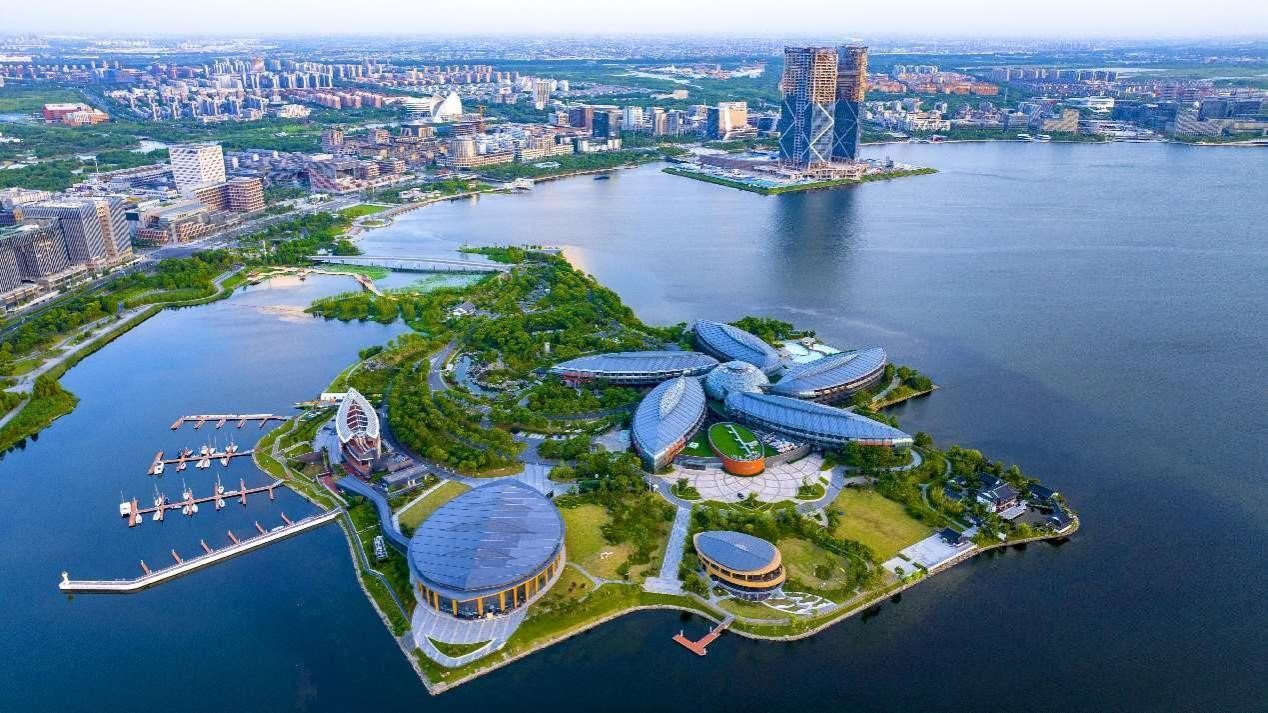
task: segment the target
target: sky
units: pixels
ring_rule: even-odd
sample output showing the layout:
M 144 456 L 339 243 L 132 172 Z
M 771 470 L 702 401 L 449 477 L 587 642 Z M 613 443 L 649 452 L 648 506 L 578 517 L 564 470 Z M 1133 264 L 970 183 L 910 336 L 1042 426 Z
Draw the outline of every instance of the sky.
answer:
M 407 34 L 603 34 L 660 33 L 782 35 L 815 35 L 885 36 L 1131 38 L 1268 37 L 1268 3 L 1263 0 L 1066 0 L 1039 3 L 1002 0 L 644 0 L 617 3 L 592 0 L 484 0 L 459 4 L 448 0 L 40 0 L 9 0 L 7 9 L 0 13 L 0 31 L 143 35 L 219 33 L 237 35 L 374 33 Z

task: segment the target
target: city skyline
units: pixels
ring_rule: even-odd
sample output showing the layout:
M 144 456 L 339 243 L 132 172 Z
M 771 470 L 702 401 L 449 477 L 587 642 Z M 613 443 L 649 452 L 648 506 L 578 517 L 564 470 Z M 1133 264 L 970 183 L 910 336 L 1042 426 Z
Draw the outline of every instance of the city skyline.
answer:
M 120 13 L 98 3 L 54 2 L 27 6 L 6 21 L 11 31 L 88 34 L 212 34 L 241 32 L 243 17 L 252 16 L 251 28 L 269 27 L 269 33 L 331 35 L 329 19 L 338 16 L 338 34 L 372 33 L 389 35 L 506 34 L 611 34 L 615 27 L 622 34 L 822 34 L 825 27 L 839 27 L 851 36 L 874 34 L 927 34 L 945 37 L 1157 38 L 1262 37 L 1268 34 L 1268 16 L 1249 0 L 1232 0 L 1170 9 L 1158 14 L 1156 4 L 1134 0 L 1107 5 L 1089 0 L 1077 0 L 1046 8 L 1041 6 L 1023 15 L 1002 12 L 1011 7 L 995 0 L 973 0 L 952 5 L 921 2 L 905 6 L 900 20 L 884 2 L 863 0 L 848 7 L 833 7 L 819 0 L 792 0 L 774 14 L 766 4 L 743 2 L 726 14 L 659 0 L 624 8 L 609 6 L 599 24 L 590 5 L 572 0 L 555 3 L 547 15 L 527 6 L 498 1 L 465 8 L 460 15 L 439 16 L 422 7 L 397 0 L 378 0 L 360 5 L 357 13 L 340 13 L 340 6 L 287 1 L 262 6 L 242 0 L 231 0 L 211 6 L 189 5 L 172 14 L 170 4 L 147 0 L 130 4 L 132 12 Z

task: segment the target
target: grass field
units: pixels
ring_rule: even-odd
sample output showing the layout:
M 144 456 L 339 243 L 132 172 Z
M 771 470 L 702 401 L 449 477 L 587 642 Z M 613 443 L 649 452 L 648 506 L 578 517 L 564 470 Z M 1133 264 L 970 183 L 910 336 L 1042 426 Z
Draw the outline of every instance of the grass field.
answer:
M 705 438 L 698 435 L 688 443 L 680 453 L 684 455 L 702 457 L 711 457 L 714 455 Z
M 467 485 L 454 481 L 449 481 L 442 484 L 420 501 L 400 513 L 400 522 L 402 529 L 411 532 L 433 512 L 445 503 L 470 489 Z
M 728 598 L 718 603 L 721 608 L 731 613 L 741 616 L 758 619 L 775 619 L 786 618 L 787 615 L 777 611 L 759 602 L 755 602 L 734 598 Z
M 711 444 L 721 453 L 730 458 L 747 460 L 763 454 L 764 450 L 761 443 L 751 431 L 742 425 L 731 423 L 718 423 L 709 428 L 708 437 Z M 748 444 L 749 449 L 744 448 L 744 444 Z
M 886 498 L 869 489 L 845 488 L 830 506 L 844 513 L 833 534 L 837 536 L 859 541 L 871 548 L 880 562 L 892 557 L 901 549 L 926 537 L 932 533 L 932 528 L 912 518 L 907 514 L 903 505 Z
M 597 577 L 617 580 L 622 579 L 616 570 L 634 550 L 629 544 L 612 545 L 608 543 L 599 529 L 611 519 L 602 505 L 584 504 L 573 507 L 561 508 L 566 530 L 565 542 L 568 559 Z M 604 553 L 610 553 L 605 558 Z
M 793 591 L 799 591 L 799 585 L 808 586 L 820 592 L 828 592 L 841 589 L 849 584 L 845 574 L 840 565 L 840 558 L 808 541 L 798 538 L 785 538 L 778 541 L 778 545 L 786 571 L 788 579 L 795 582 L 787 587 Z M 828 565 L 827 578 L 820 578 L 816 569 L 821 565 Z
M 534 605 L 538 608 L 547 610 L 582 599 L 595 588 L 593 582 L 574 567 L 566 566 L 556 582 Z
M 388 209 L 388 206 L 365 204 L 358 204 L 338 211 L 340 215 L 349 219 L 354 219 L 378 213 Z

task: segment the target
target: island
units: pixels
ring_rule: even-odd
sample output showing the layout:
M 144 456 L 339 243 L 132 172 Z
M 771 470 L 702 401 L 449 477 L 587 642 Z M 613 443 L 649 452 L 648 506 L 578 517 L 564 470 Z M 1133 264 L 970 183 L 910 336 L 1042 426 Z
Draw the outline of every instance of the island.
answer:
M 629 612 L 655 608 L 688 611 L 716 624 L 698 641 L 683 632 L 667 637 L 700 656 L 723 630 L 751 639 L 790 640 L 811 636 L 981 552 L 1041 540 L 1063 540 L 1079 529 L 1078 517 L 1058 492 L 1021 470 L 959 445 L 938 446 L 930 433 L 907 434 L 885 408 L 936 391 L 931 379 L 912 367 L 892 364 L 882 346 L 837 348 L 788 323 L 764 317 L 659 326 L 643 323 L 618 296 L 549 248 L 506 246 L 468 249 L 492 259 L 500 269 L 453 283 L 340 294 L 313 302 L 310 313 L 330 319 L 407 323 L 411 331 L 361 353 L 302 413 L 260 439 L 252 455 L 261 468 L 326 510 L 346 510 L 343 524 L 364 590 L 429 691 L 439 693 Z

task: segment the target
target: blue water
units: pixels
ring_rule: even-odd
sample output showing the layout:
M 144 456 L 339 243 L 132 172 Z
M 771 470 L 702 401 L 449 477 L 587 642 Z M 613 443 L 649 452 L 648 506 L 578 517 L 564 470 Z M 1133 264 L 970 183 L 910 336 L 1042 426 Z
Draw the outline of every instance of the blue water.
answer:
M 499 706 L 547 705 L 569 710 L 712 710 L 722 694 L 736 710 L 1261 710 L 1268 695 L 1268 641 L 1263 633 L 1268 439 L 1268 321 L 1268 250 L 1263 241 L 1268 164 L 1261 151 L 1153 145 L 972 144 L 873 148 L 870 155 L 938 167 L 941 173 L 832 191 L 762 197 L 641 168 L 603 180 L 546 182 L 527 194 L 447 203 L 407 214 L 362 241 L 366 252 L 432 256 L 465 243 L 562 243 L 569 258 L 616 290 L 646 320 L 660 323 L 765 313 L 811 328 L 836 347 L 883 344 L 895 360 L 927 371 L 943 389 L 895 411 L 904 426 L 1014 462 L 1064 492 L 1085 523 L 1071 541 L 979 557 L 811 640 L 780 644 L 724 637 L 699 659 L 668 642 L 679 629 L 704 630 L 670 612 L 631 615 L 436 698 L 427 696 L 356 585 L 342 535 L 330 526 L 136 596 L 64 598 L 54 587 L 62 568 L 79 577 L 131 576 L 140 557 L 153 564 L 236 530 L 307 512 L 295 495 L 129 531 L 116 514 L 119 490 L 144 496 L 153 485 L 143 471 L 156 450 L 200 443 L 202 432 L 167 430 L 175 415 L 202 410 L 282 410 L 314 394 L 363 347 L 387 340 L 399 328 L 326 322 L 261 309 L 351 288 L 349 281 L 314 280 L 294 290 L 251 290 L 227 302 L 158 316 L 74 368 L 63 382 L 83 399 L 77 410 L 0 463 L 0 568 L 7 581 L 0 594 L 9 621 L 0 640 L 0 710 L 95 710 L 104 705 L 149 705 L 156 694 L 179 710 L 483 710 Z M 246 462 L 230 467 L 228 477 L 257 477 Z M 200 492 L 212 475 L 187 476 Z

